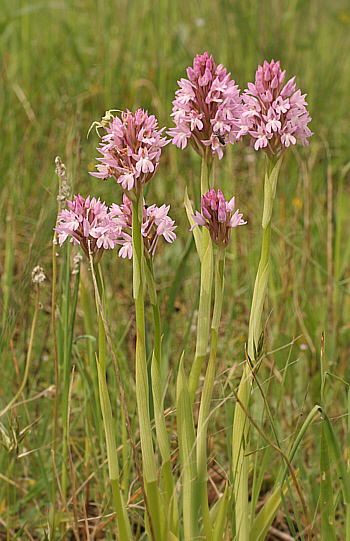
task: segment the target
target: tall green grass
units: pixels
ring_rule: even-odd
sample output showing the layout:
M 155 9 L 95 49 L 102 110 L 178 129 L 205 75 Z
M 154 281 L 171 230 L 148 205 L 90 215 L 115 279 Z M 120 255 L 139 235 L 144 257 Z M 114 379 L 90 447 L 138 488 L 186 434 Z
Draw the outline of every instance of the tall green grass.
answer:
M 8 432 L 17 419 L 21 429 L 32 426 L 19 448 L 19 458 L 0 449 L 0 537 L 9 527 L 12 532 L 25 528 L 34 539 L 43 539 L 48 527 L 53 472 L 51 466 L 54 366 L 53 339 L 51 329 L 51 247 L 57 207 L 57 180 L 54 159 L 59 154 L 67 167 L 67 175 L 75 193 L 99 195 L 110 204 L 121 197 L 112 181 L 101 183 L 87 175 L 94 165 L 98 140 L 94 131 L 86 138 L 91 121 L 100 119 L 107 109 L 146 108 L 157 116 L 160 126 L 171 126 L 170 111 L 176 85 L 195 55 L 208 49 L 217 63 L 223 62 L 242 89 L 252 80 L 258 63 L 279 58 L 289 77 L 296 74 L 298 86 L 307 93 L 314 134 L 308 149 L 297 148 L 286 155 L 280 175 L 273 222 L 273 239 L 268 302 L 266 306 L 266 355 L 261 380 L 266 378 L 265 391 L 272 409 L 280 403 L 274 426 L 284 445 L 286 436 L 296 437 L 300 415 L 305 416 L 320 399 L 320 335 L 325 328 L 329 371 L 349 382 L 349 179 L 349 157 L 350 11 L 346 2 L 306 1 L 184 1 L 156 0 L 38 2 L 3 0 L 0 16 L 0 81 L 1 149 L 0 174 L 1 367 L 0 410 L 7 404 L 19 389 L 22 380 L 35 305 L 35 291 L 29 280 L 34 265 L 43 265 L 49 280 L 41 286 L 42 309 L 38 317 L 32 353 L 32 367 L 22 400 L 34 399 L 14 409 L 0 420 Z M 238 232 L 227 252 L 226 289 L 217 358 L 217 372 L 229 374 L 228 383 L 219 375 L 217 387 L 237 387 L 247 334 L 248 312 L 259 255 L 258 235 L 261 212 L 263 162 L 247 147 L 240 145 L 229 150 L 220 169 L 224 195 L 234 195 L 249 225 Z M 188 247 L 188 226 L 183 206 L 185 185 L 198 206 L 199 158 L 167 146 L 155 181 L 148 193 L 157 203 L 171 203 L 179 237 L 174 246 L 161 246 L 155 263 L 167 325 L 163 343 L 170 372 L 177 370 L 184 337 L 190 350 L 196 337 L 191 328 L 199 267 L 192 247 Z M 71 442 L 81 511 L 88 498 L 106 523 L 111 504 L 105 482 L 104 450 L 100 446 L 101 424 L 96 412 L 91 369 L 98 322 L 90 317 L 93 295 L 88 270 L 83 265 L 72 348 L 72 362 L 77 365 L 71 412 Z M 134 411 L 134 315 L 129 271 L 121 270 L 117 257 L 104 258 L 107 313 L 110 317 L 125 384 L 130 387 L 129 408 Z M 315 524 L 315 536 L 320 535 L 318 468 L 321 450 L 320 427 L 312 424 L 298 456 L 299 474 Z M 328 414 L 340 439 L 345 442 L 347 403 L 343 387 L 332 382 L 325 397 Z M 227 461 L 222 443 L 227 435 L 221 433 L 221 408 L 210 431 L 220 463 Z M 129 472 L 131 460 L 124 445 L 122 471 Z M 335 489 L 336 519 L 345 514 Z M 277 396 L 288 358 L 289 363 L 281 399 Z M 118 423 L 122 414 L 115 393 L 113 405 Z M 272 452 L 269 463 L 277 476 L 277 456 Z M 59 439 L 57 465 L 60 479 L 62 443 Z M 182 271 L 175 275 L 178 260 L 184 255 Z M 62 513 L 57 520 L 67 520 L 63 504 L 59 503 Z M 104 527 L 107 537 L 112 531 L 111 523 Z M 264 445 L 259 437 L 250 447 Z M 341 529 L 335 531 L 339 539 L 345 538 Z M 110 381 L 116 377 L 108 365 Z M 125 475 L 125 487 L 132 481 Z M 125 433 L 117 443 L 126 442 Z

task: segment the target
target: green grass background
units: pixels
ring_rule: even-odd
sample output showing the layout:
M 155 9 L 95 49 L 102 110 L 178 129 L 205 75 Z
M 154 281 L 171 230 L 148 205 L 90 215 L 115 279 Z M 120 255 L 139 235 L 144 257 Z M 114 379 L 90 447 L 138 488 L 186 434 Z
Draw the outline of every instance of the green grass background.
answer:
M 4 407 L 18 389 L 22 377 L 16 375 L 14 355 L 22 375 L 36 296 L 29 278 L 34 265 L 42 264 L 49 280 L 42 286 L 42 310 L 39 315 L 33 352 L 33 365 L 24 398 L 33 397 L 53 383 L 54 369 L 50 302 L 52 229 L 55 225 L 57 185 L 54 160 L 58 154 L 66 165 L 68 178 L 75 193 L 99 196 L 109 204 L 121 201 L 121 190 L 111 180 L 103 183 L 87 174 L 94 167 L 98 137 L 93 131 L 87 140 L 89 126 L 109 109 L 144 108 L 157 116 L 160 126 L 171 127 L 171 110 L 178 79 L 186 76 L 186 67 L 192 64 L 194 55 L 208 51 L 217 63 L 223 63 L 242 90 L 254 77 L 257 65 L 274 57 L 307 95 L 314 134 L 307 149 L 297 147 L 287 151 L 280 176 L 275 207 L 269 294 L 266 310 L 266 377 L 274 376 L 268 391 L 272 407 L 280 376 L 289 355 L 291 366 L 278 422 L 281 440 L 293 433 L 299 413 L 308 411 L 319 399 L 319 368 L 321 331 L 326 330 L 326 355 L 330 370 L 349 381 L 349 305 L 350 207 L 349 203 L 350 133 L 350 6 L 346 0 L 261 0 L 182 1 L 178 0 L 84 0 L 31 2 L 22 0 L 2 0 L 0 14 L 0 79 L 1 151 L 0 170 L 1 373 L 0 408 Z M 218 354 L 218 373 L 231 370 L 232 381 L 237 383 L 244 352 L 251 296 L 259 256 L 264 160 L 244 142 L 228 150 L 217 172 L 226 197 L 234 196 L 249 224 L 232 235 L 226 270 L 226 295 Z M 183 203 L 185 185 L 198 206 L 200 162 L 189 147 L 183 152 L 170 145 L 163 152 L 162 165 L 147 194 L 148 203 L 171 204 L 170 215 L 176 220 L 178 239 L 174 245 L 159 245 L 155 265 L 164 312 L 167 319 L 166 353 L 170 368 L 175 370 L 185 335 L 190 362 L 195 335 L 189 321 L 194 308 L 199 266 L 193 249 L 186 263 L 174 306 L 168 301 L 175 269 L 189 236 Z M 49 505 L 50 451 L 53 400 L 48 397 L 30 403 L 18 412 L 21 427 L 38 421 L 25 443 L 26 451 L 40 449 L 18 461 L 18 502 L 12 510 L 19 525 L 26 521 L 38 537 Z M 133 389 L 133 311 L 130 264 L 109 253 L 103 257 L 111 327 L 125 367 L 125 379 Z M 319 449 L 319 430 L 310 433 L 301 455 L 310 507 L 317 515 L 317 464 Z M 79 480 L 83 480 L 84 407 L 83 396 L 78 385 L 74 407 L 76 458 Z M 344 387 L 333 384 L 327 395 L 340 439 L 344 437 L 346 404 Z M 77 340 L 73 361 L 85 365 L 86 343 Z M 85 332 L 83 306 L 79 302 L 75 338 Z M 1 472 L 12 479 L 13 471 L 7 472 L 7 452 L 0 452 Z M 0 488 L 0 510 L 6 509 L 6 482 Z M 95 499 L 107 489 L 95 482 Z M 87 268 L 82 277 L 92 296 Z M 219 414 L 215 425 L 219 435 L 222 422 Z M 9 415 L 1 421 L 9 427 Z M 224 375 L 217 381 L 224 386 Z

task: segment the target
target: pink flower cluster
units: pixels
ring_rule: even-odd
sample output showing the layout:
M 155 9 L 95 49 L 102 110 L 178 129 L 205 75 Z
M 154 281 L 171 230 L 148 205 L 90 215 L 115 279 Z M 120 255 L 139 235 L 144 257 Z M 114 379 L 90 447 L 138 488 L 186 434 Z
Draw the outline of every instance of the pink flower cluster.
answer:
M 150 115 L 140 108 L 134 115 L 129 111 L 122 112 L 121 118 L 112 116 L 112 121 L 105 128 L 107 133 L 102 138 L 98 151 L 102 154 L 102 158 L 97 158 L 101 163 L 96 166 L 99 172 L 92 172 L 91 175 L 105 180 L 109 177 L 113 177 L 122 187 L 125 192 L 133 191 L 136 195 L 141 193 L 143 186 L 152 179 L 158 168 L 162 148 L 169 142 L 166 138 L 161 136 L 165 128 L 158 130 L 158 123 L 154 115 Z
M 309 145 L 307 138 L 313 134 L 307 125 L 312 119 L 306 109 L 305 93 L 302 95 L 300 90 L 295 91 L 295 76 L 283 86 L 286 72 L 281 70 L 279 62 L 272 60 L 270 64 L 266 61 L 257 70 L 254 84 L 248 82 L 248 87 L 243 94 L 244 110 L 241 116 L 239 137 L 249 134 L 251 138 L 251 145 L 257 150 L 262 147 L 269 157 L 280 155 L 284 148 L 295 145 L 297 137 L 305 147 Z
M 60 246 L 70 236 L 70 241 L 75 245 L 80 244 L 85 254 L 89 257 L 89 244 L 95 264 L 101 259 L 104 249 L 114 249 L 116 245 L 118 236 L 118 231 L 111 214 L 105 204 L 93 197 L 90 201 L 90 195 L 85 199 L 80 195 L 74 197 L 73 201 L 66 200 L 68 209 L 62 209 L 58 217 L 57 225 L 55 229 L 58 234 L 58 239 Z
M 176 239 L 176 235 L 174 231 L 176 229 L 175 222 L 168 216 L 169 206 L 163 205 L 160 207 L 153 205 L 146 207 L 144 203 L 143 210 L 143 222 L 141 226 L 141 233 L 143 237 L 145 253 L 146 257 L 153 257 L 160 237 L 163 236 L 167 242 L 171 243 Z M 118 229 L 120 238 L 116 242 L 122 245 L 118 255 L 123 258 L 127 257 L 131 259 L 133 251 L 132 250 L 132 203 L 124 193 L 123 196 L 123 205 L 112 204 L 111 209 L 111 214 Z
M 201 201 L 202 215 L 197 211 L 192 216 L 196 223 L 190 228 L 191 232 L 197 225 L 204 226 L 208 229 L 213 242 L 218 245 L 225 246 L 228 244 L 230 237 L 230 229 L 238 226 L 248 223 L 242 219 L 243 215 L 239 213 L 239 208 L 234 213 L 235 205 L 235 198 L 233 197 L 230 201 L 226 201 L 222 193 L 219 189 L 216 195 L 215 189 L 212 189 L 202 196 Z
M 60 247 L 70 235 L 70 241 L 75 245 L 80 244 L 85 254 L 89 257 L 89 244 L 95 263 L 99 262 L 103 253 L 104 249 L 115 249 L 117 244 L 123 245 L 118 254 L 121 258 L 132 257 L 132 203 L 124 193 L 122 205 L 112 204 L 109 210 L 104 203 L 88 196 L 86 200 L 80 195 L 75 196 L 73 201 L 66 200 L 69 210 L 65 209 L 61 210 L 56 228 Z M 168 216 L 169 206 L 163 205 L 159 207 L 152 205 L 147 208 L 144 203 L 143 214 L 143 221 L 141 231 L 143 237 L 146 257 L 153 257 L 160 237 L 163 236 L 167 242 L 172 243 L 176 238 L 174 221 Z
M 238 123 L 242 110 L 242 105 L 238 87 L 226 71 L 222 64 L 216 66 L 212 57 L 206 52 L 202 55 L 196 55 L 193 64 L 193 68 L 189 67 L 187 71 L 188 79 L 182 78 L 178 83 L 181 88 L 175 92 L 176 98 L 173 102 L 173 110 L 172 115 L 176 127 L 169 130 L 168 135 L 173 137 L 173 144 L 184 149 L 189 140 L 197 153 L 203 156 L 206 146 L 211 146 L 213 154 L 217 153 L 221 160 L 223 153 L 223 148 L 228 141 L 233 144 L 236 140 L 239 129 Z

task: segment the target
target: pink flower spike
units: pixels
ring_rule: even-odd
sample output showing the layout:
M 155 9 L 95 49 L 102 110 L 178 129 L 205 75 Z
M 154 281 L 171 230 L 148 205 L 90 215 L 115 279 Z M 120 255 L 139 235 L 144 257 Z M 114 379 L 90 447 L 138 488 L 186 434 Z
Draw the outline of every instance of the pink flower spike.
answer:
M 67 201 L 68 210 L 64 209 L 59 213 L 56 229 L 58 236 L 59 243 L 61 246 L 70 235 L 70 241 L 75 245 L 79 244 L 88 258 L 90 249 L 96 264 L 100 259 L 105 249 L 114 249 L 117 242 L 118 230 L 106 205 L 99 200 L 88 196 L 86 200 L 80 195 L 74 197 L 73 201 Z
M 226 247 L 229 241 L 231 229 L 248 223 L 242 220 L 243 215 L 239 213 L 238 209 L 234 214 L 235 202 L 234 196 L 228 203 L 219 189 L 217 193 L 212 189 L 202 196 L 201 202 L 202 214 L 197 211 L 192 216 L 195 222 L 189 231 L 192 231 L 197 225 L 206 227 L 207 228 L 214 243 L 218 245 Z
M 158 129 L 158 124 L 154 115 L 148 115 L 147 111 L 140 109 L 133 114 L 129 111 L 122 112 L 121 119 L 110 114 L 111 121 L 105 127 L 106 132 L 97 150 L 103 155 L 97 160 L 102 163 L 97 165 L 98 173 L 90 173 L 97 178 L 106 179 L 111 176 L 119 183 L 126 192 L 134 191 L 135 195 L 140 194 L 145 184 L 153 178 L 159 166 L 162 148 L 171 141 L 161 135 L 165 128 Z
M 240 129 L 237 123 L 243 110 L 238 87 L 222 65 L 216 66 L 212 57 L 206 52 L 202 55 L 197 55 L 193 62 L 193 68 L 189 67 L 187 71 L 188 80 L 182 78 L 178 83 L 180 88 L 175 93 L 172 116 L 176 127 L 171 129 L 166 133 L 173 138 L 173 144 L 182 149 L 186 147 L 189 138 L 193 147 L 199 155 L 204 156 L 207 146 L 211 146 L 212 155 L 218 154 L 220 160 L 223 155 L 223 148 L 228 140 L 233 145 L 237 140 Z M 218 139 L 217 132 L 220 136 Z
M 175 223 L 168 215 L 170 206 L 163 205 L 160 207 L 153 205 L 146 207 L 143 200 L 143 222 L 141 226 L 141 233 L 143 237 L 144 249 L 146 258 L 153 257 L 160 237 L 162 236 L 167 242 L 172 243 L 176 238 L 175 230 L 176 228 Z M 132 259 L 132 203 L 124 193 L 123 198 L 123 205 L 112 204 L 111 209 L 111 215 L 115 226 L 118 230 L 119 237 L 116 243 L 123 245 L 118 254 L 120 257 Z
M 248 133 L 251 137 L 251 144 L 256 150 L 263 149 L 267 154 L 269 158 L 280 156 L 284 150 L 299 139 L 304 146 L 308 145 L 308 138 L 313 135 L 307 125 L 312 119 L 306 110 L 307 103 L 305 99 L 306 94 L 302 95 L 300 90 L 296 90 L 295 75 L 283 86 L 286 72 L 281 70 L 279 62 L 272 60 L 269 64 L 266 60 L 263 65 L 258 67 L 255 78 L 255 84 L 249 83 L 243 95 L 244 110 L 238 123 L 239 130 L 238 138 Z

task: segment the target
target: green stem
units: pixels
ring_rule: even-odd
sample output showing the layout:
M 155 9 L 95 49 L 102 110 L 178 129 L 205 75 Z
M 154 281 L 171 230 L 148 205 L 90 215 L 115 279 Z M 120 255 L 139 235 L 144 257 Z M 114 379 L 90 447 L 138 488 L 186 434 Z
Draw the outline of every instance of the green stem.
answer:
M 216 257 L 215 268 L 215 292 L 214 307 L 211 327 L 212 329 L 212 348 L 213 346 L 213 339 L 216 340 L 215 345 L 215 351 L 216 353 L 218 331 L 221 318 L 222 306 L 223 302 L 224 286 L 224 278 L 225 256 L 225 250 L 226 250 L 224 246 L 218 246 Z
M 138 200 L 132 202 L 132 234 L 133 256 L 133 294 L 135 303 L 136 317 L 136 326 L 143 344 L 145 345 L 145 332 L 144 309 L 143 284 L 143 242 L 141 233 L 142 215 L 142 206 L 140 211 L 140 204 L 142 205 L 143 196 L 142 194 L 136 199 Z M 139 220 L 139 212 L 141 216 Z
M 249 401 L 251 386 L 251 376 L 249 366 L 245 362 L 242 378 L 238 390 L 237 396 L 238 400 L 235 408 L 232 439 L 232 459 L 233 481 L 235 500 L 235 519 L 236 525 L 237 541 L 248 541 L 249 537 L 248 489 L 248 459 L 246 455 L 248 448 L 248 430 L 249 426 L 248 419 L 240 406 L 241 402 L 247 410 Z
M 209 181 L 213 163 L 213 160 L 211 155 L 211 151 L 209 147 L 207 147 L 205 154 L 202 159 L 201 166 L 201 196 L 203 196 L 209 189 Z
M 262 224 L 263 232 L 260 261 L 255 281 L 249 322 L 248 337 L 248 355 L 251 361 L 257 361 L 259 352 L 259 344 L 262 328 L 261 322 L 264 302 L 267 290 L 269 274 L 270 246 L 271 240 L 271 229 L 272 215 L 278 175 L 282 158 L 277 161 L 273 160 L 269 161 L 269 170 L 265 173 L 264 192 L 264 203 Z
M 249 424 L 243 408 L 248 412 L 252 381 L 251 368 L 246 362 L 237 395 L 239 399 L 235 409 L 233 428 L 232 455 L 235 501 L 236 499 L 235 513 L 237 541 L 248 541 L 249 535 L 248 490 L 248 436 Z M 278 176 L 282 158 L 276 160 L 270 160 L 268 170 L 265 174 L 264 191 L 264 202 L 262 223 L 263 235 L 260 260 L 255 282 L 249 322 L 248 337 L 248 358 L 251 365 L 258 361 L 261 351 L 262 312 L 268 284 L 271 235 L 271 223 Z
M 149 295 L 153 310 L 154 326 L 154 346 L 151 365 L 151 378 L 155 425 L 158 444 L 162 460 L 161 475 L 161 480 L 163 489 L 162 500 L 166 512 L 167 530 L 173 533 L 177 538 L 179 535 L 179 519 L 174 478 L 172 473 L 170 447 L 165 421 L 164 412 L 162 390 L 161 359 L 161 326 L 160 313 L 157 296 L 153 268 L 153 260 L 150 258 L 145 260 L 145 273 Z
M 193 414 L 193 407 L 191 403 L 187 383 L 183 366 L 183 355 L 182 355 L 179 367 L 177 379 L 176 399 L 177 417 L 177 424 L 181 473 L 182 500 L 183 516 L 183 526 L 184 540 L 189 541 L 193 539 L 197 539 L 198 531 L 198 515 L 200 499 L 198 479 L 197 476 L 197 464 L 195 456 L 196 451 L 195 446 L 195 434 Z
M 262 247 L 261 252 L 261 256 L 255 283 L 249 322 L 248 341 L 248 354 L 251 361 L 257 361 L 259 352 L 259 342 L 262 328 L 261 319 L 264 301 L 267 289 L 269 270 L 270 247 L 271 235 L 271 220 L 263 231 Z
M 141 193 L 136 200 L 132 202 L 132 233 L 133 255 L 133 292 L 135 304 L 136 316 L 136 330 L 137 334 L 136 343 L 136 361 L 135 366 L 136 388 L 136 396 L 138 411 L 145 486 L 149 508 L 148 518 L 151 537 L 153 541 L 157 541 L 161 539 L 160 523 L 160 509 L 157 482 L 157 472 L 152 438 L 149 407 L 149 393 L 147 369 L 145 341 L 145 329 L 143 283 L 143 252 L 144 248 L 141 232 L 141 228 L 143 217 L 143 194 Z
M 71 245 L 70 243 L 65 246 L 65 250 L 64 287 L 64 293 L 62 301 L 62 319 L 63 341 L 63 382 L 62 405 L 62 426 L 63 430 L 62 453 L 62 481 L 61 481 L 64 498 L 66 498 L 67 488 L 67 473 L 68 445 L 67 438 L 68 438 L 67 429 L 68 401 L 69 385 L 70 381 L 71 359 L 68 349 L 69 339 L 68 335 L 69 331 L 69 317 L 70 295 L 70 261 Z
M 154 329 L 154 354 L 156 359 L 159 364 L 159 368 L 161 365 L 161 324 L 160 313 L 156 289 L 156 285 L 154 275 L 153 265 L 153 261 L 151 257 L 145 260 L 146 279 L 150 301 L 151 301 L 153 311 Z
M 197 387 L 200 374 L 207 350 L 209 337 L 210 326 L 211 296 L 213 276 L 213 256 L 212 243 L 207 229 L 204 227 L 202 233 L 203 249 L 206 242 L 206 249 L 202 251 L 201 274 L 200 295 L 197 328 L 197 335 L 195 355 L 190 374 L 188 384 L 189 393 L 192 406 L 193 406 Z
M 210 357 L 204 382 L 203 390 L 201 398 L 197 431 L 197 444 L 196 449 L 197 455 L 198 489 L 200 494 L 201 514 L 203 521 L 204 530 L 207 541 L 211 541 L 213 530 L 209 509 L 207 487 L 208 474 L 207 473 L 207 433 L 211 400 L 213 391 L 215 376 L 216 344 L 212 348 Z
M 201 503 L 201 512 L 206 540 L 211 541 L 213 533 L 213 529 L 209 509 L 207 491 L 207 432 L 209 417 L 210 405 L 213 391 L 215 376 L 215 366 L 218 338 L 218 333 L 221 316 L 224 288 L 225 247 L 219 246 L 216 254 L 215 273 L 215 292 L 214 309 L 211 327 L 212 332 L 211 339 L 211 352 L 204 383 L 200 406 L 197 433 L 197 464 L 199 487 Z
M 212 242 L 207 228 L 202 228 L 201 273 L 201 279 L 197 331 L 196 350 L 188 382 L 189 393 L 192 406 L 193 406 L 199 378 L 203 363 L 205 359 L 209 338 L 210 322 L 211 300 L 211 295 L 213 271 L 213 257 Z M 209 190 L 210 179 L 213 163 L 211 152 L 208 146 L 202 159 L 201 170 L 201 197 Z
M 105 361 L 106 347 L 106 340 L 104 327 L 102 318 L 101 313 L 96 302 L 99 325 L 98 343 L 99 359 L 99 363 L 102 371 L 105 375 L 106 369 Z M 102 304 L 103 309 L 105 312 L 105 301 L 103 281 L 100 263 L 96 265 L 94 265 L 94 271 L 96 279 L 99 294 Z

